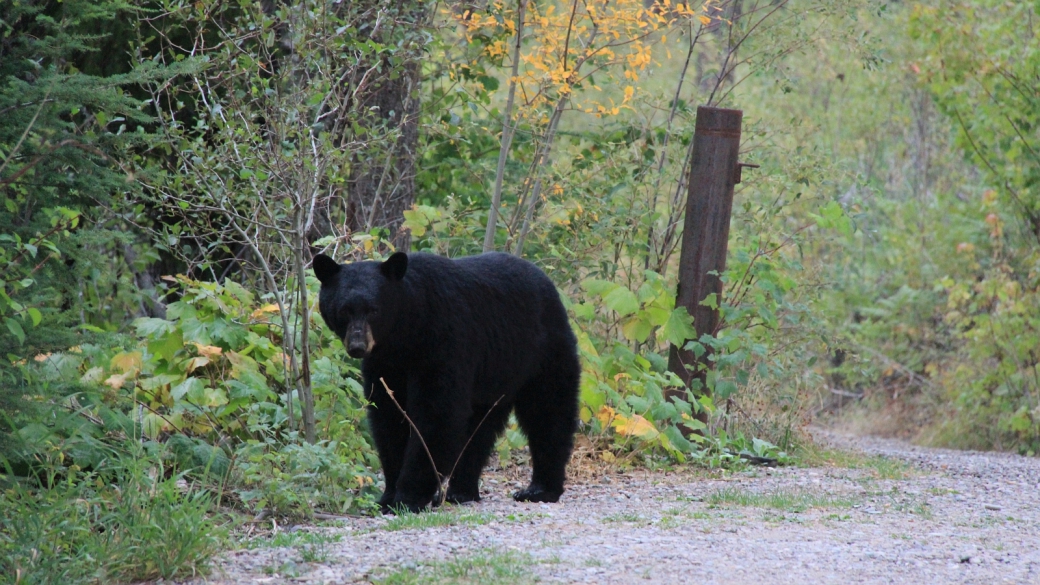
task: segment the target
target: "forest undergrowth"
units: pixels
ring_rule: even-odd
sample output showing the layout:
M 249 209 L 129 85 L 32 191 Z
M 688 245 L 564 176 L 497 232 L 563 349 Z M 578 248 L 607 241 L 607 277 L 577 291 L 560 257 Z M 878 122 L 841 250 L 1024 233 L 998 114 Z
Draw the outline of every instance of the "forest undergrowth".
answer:
M 318 251 L 343 260 L 381 259 L 397 249 L 455 256 L 498 250 L 529 258 L 552 277 L 569 312 L 583 362 L 578 460 L 595 466 L 739 468 L 749 461 L 815 462 L 806 426 L 824 421 L 938 445 L 1035 453 L 1040 449 L 1040 254 L 1040 120 L 1037 6 L 985 0 L 899 5 L 873 0 L 713 0 L 697 3 L 494 1 L 480 4 L 380 1 L 229 4 L 217 1 L 36 0 L 0 7 L 0 416 L 0 573 L 16 583 L 132 581 L 203 574 L 216 548 L 233 545 L 237 523 L 256 516 L 294 520 L 372 512 L 381 487 L 377 461 L 365 423 L 359 365 L 316 315 L 317 284 L 308 266 Z M 741 160 L 761 165 L 737 185 L 723 295 L 705 301 L 721 315 L 720 329 L 697 339 L 687 309 L 675 306 L 676 275 L 696 105 L 743 109 Z M 710 355 L 702 383 L 687 389 L 666 364 L 671 345 Z M 510 423 L 493 456 L 501 466 L 523 461 L 525 437 Z

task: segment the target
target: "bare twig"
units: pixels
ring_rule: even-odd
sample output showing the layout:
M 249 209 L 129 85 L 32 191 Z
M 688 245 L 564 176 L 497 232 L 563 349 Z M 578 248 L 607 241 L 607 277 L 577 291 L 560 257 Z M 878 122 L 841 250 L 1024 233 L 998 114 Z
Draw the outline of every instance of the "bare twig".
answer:
M 456 459 L 451 471 L 448 475 L 449 480 L 453 475 L 458 464 L 469 445 L 472 439 L 476 434 L 489 415 L 494 410 L 504 397 L 504 393 L 495 402 L 482 418 L 480 422 L 474 429 L 470 436 L 467 440 Z M 444 497 L 443 495 L 441 503 L 443 503 Z
M 536 160 L 537 165 L 534 170 L 534 187 L 526 202 L 527 206 L 523 224 L 513 252 L 518 257 L 522 256 L 523 248 L 526 237 L 529 232 L 535 207 L 540 198 L 543 180 L 543 169 L 549 165 L 549 155 L 553 144 L 560 119 L 568 101 L 567 97 L 563 95 L 558 103 L 546 133 L 545 140 L 540 155 Z
M 447 494 L 447 486 L 452 477 L 459 462 L 474 437 L 489 415 L 498 405 L 505 396 L 500 396 L 486 413 L 470 435 L 457 456 L 450 472 L 446 475 L 442 475 L 438 469 L 431 453 L 421 433 L 418 428 L 394 396 L 394 392 L 389 388 L 384 378 L 380 377 L 380 381 L 391 399 L 416 434 L 427 455 L 439 483 L 439 498 L 438 505 L 444 504 Z
M 443 487 L 446 482 L 446 480 L 438 470 L 434 459 L 421 433 L 418 428 L 405 410 L 396 399 L 393 391 L 388 386 L 384 379 L 381 376 L 380 381 L 384 387 L 390 398 L 409 424 L 417 436 L 429 460 L 443 492 Z
M 11 150 L 8 155 L 0 166 L 0 176 L 10 162 L 14 159 L 21 146 L 31 131 L 43 109 L 48 102 L 49 96 L 53 88 L 53 83 L 52 83 L 32 118 L 17 142 Z

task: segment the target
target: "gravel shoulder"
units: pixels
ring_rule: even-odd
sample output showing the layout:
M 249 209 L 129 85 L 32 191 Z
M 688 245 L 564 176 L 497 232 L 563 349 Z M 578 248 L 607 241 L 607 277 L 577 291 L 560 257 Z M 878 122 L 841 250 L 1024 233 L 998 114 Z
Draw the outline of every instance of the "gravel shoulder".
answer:
M 500 472 L 485 474 L 483 502 L 412 517 L 352 518 L 335 526 L 280 528 L 280 533 L 253 541 L 251 547 L 223 554 L 211 576 L 195 583 L 630 583 L 843 583 L 1040 583 L 1040 459 L 1004 454 L 927 449 L 885 439 L 843 436 L 820 431 L 817 438 L 839 450 L 835 465 L 816 467 L 753 468 L 738 472 L 675 471 L 577 474 L 559 504 L 518 504 L 508 496 L 526 477 Z

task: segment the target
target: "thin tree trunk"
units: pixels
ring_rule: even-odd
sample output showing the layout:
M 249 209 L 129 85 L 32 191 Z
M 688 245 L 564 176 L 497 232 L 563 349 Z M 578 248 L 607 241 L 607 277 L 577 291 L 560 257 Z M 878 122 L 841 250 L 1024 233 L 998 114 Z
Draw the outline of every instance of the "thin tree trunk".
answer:
M 522 39 L 523 21 L 527 0 L 520 0 L 518 5 L 517 26 L 517 31 L 513 55 L 512 70 L 507 101 L 503 117 L 503 130 L 497 167 L 495 183 L 489 213 L 483 247 L 483 252 L 492 251 L 501 199 L 505 167 L 513 136 L 515 132 L 515 125 L 512 121 L 512 113 L 515 97 Z
M 540 198 L 543 180 L 543 173 L 547 172 L 550 152 L 552 148 L 560 118 L 569 100 L 565 97 L 561 97 L 555 109 L 546 132 L 545 141 L 533 171 L 534 183 L 531 194 L 526 202 L 526 210 L 523 224 L 519 234 L 513 254 L 522 258 L 524 244 L 532 223 L 535 208 Z
M 299 308 L 296 312 L 301 323 L 296 329 L 299 339 L 300 367 L 299 378 L 296 382 L 301 404 L 301 415 L 306 442 L 313 444 L 317 442 L 314 403 L 311 381 L 309 351 L 309 305 L 306 284 L 304 254 L 309 244 L 306 238 L 306 233 L 304 216 L 306 212 L 305 202 L 300 202 L 295 213 L 295 232 L 293 236 L 294 260 L 294 269 L 298 287 L 298 296 Z

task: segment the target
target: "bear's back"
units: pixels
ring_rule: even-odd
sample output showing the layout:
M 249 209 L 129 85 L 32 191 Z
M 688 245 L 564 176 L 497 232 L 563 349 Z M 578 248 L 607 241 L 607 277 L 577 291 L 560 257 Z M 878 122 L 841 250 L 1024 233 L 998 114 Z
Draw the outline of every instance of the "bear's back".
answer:
M 547 351 L 549 347 L 572 347 L 576 344 L 566 313 L 554 284 L 538 267 L 529 262 L 504 253 L 490 253 L 456 259 L 451 259 L 424 253 L 409 254 L 409 268 L 404 280 L 421 306 L 422 317 L 413 324 L 417 327 L 415 338 L 423 347 L 420 352 L 427 356 L 468 362 L 475 366 L 477 380 L 493 387 L 510 386 L 533 375 L 550 356 Z M 511 384 L 503 376 L 514 379 Z
M 527 318 L 539 316 L 548 307 L 562 306 L 553 283 L 536 265 L 500 251 L 455 259 L 450 259 L 430 254 L 421 253 L 409 255 L 409 273 L 405 278 L 426 300 L 439 301 L 452 310 L 459 310 L 465 307 L 476 308 L 483 306 L 504 310 L 503 304 L 527 309 Z

